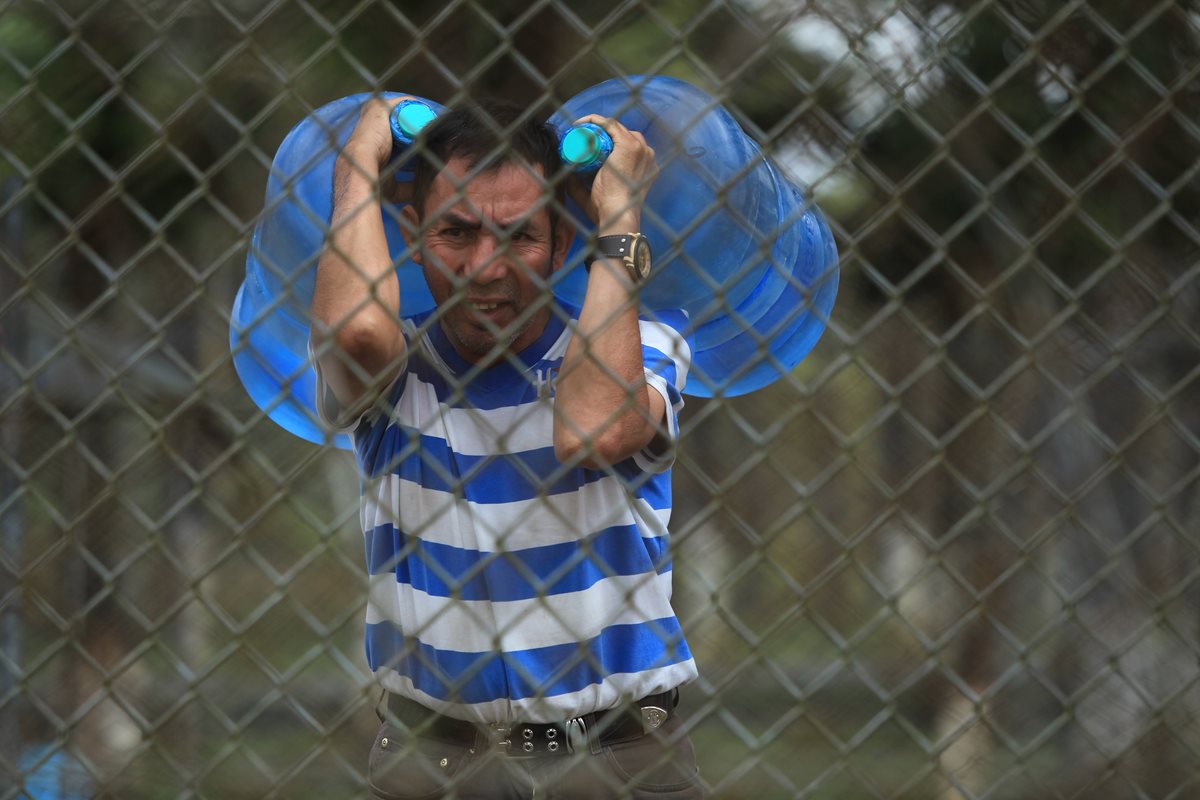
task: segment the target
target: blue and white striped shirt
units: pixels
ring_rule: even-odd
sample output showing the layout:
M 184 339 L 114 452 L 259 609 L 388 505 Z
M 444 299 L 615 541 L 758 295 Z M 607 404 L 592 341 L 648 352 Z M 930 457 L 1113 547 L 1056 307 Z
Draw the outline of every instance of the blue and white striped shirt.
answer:
M 364 478 L 362 520 L 370 585 L 366 624 L 366 659 L 387 691 L 407 696 L 441 713 L 478 722 L 553 722 L 608 708 L 626 700 L 668 690 L 696 677 L 696 668 L 671 605 L 671 563 L 668 549 L 673 447 L 663 454 L 644 451 L 606 471 L 564 466 L 555 457 L 553 445 L 553 381 L 572 333 L 557 313 L 537 341 L 508 360 L 482 370 L 461 359 L 429 314 L 403 322 L 409 353 L 408 363 L 381 403 L 358 419 L 352 439 Z M 690 353 L 680 332 L 687 321 L 681 313 L 657 313 L 654 320 L 640 321 L 647 383 L 666 399 L 668 432 L 674 441 Z M 331 394 L 322 387 L 323 416 L 330 417 Z M 579 310 L 559 308 L 576 320 Z

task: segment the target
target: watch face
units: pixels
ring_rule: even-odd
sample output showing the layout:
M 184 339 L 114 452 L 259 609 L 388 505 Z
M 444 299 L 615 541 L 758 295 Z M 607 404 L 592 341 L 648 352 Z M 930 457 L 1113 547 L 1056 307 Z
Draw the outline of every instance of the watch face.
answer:
M 649 275 L 651 268 L 651 251 L 647 240 L 643 237 L 638 237 L 633 244 L 632 258 L 634 270 L 641 279 L 645 279 Z

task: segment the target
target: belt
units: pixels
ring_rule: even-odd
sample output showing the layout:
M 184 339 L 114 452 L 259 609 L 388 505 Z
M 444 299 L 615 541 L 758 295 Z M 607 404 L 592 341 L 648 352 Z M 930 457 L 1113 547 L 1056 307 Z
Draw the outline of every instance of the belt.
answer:
M 479 742 L 508 755 L 517 756 L 556 755 L 587 751 L 598 754 L 601 748 L 638 739 L 661 726 L 669 717 L 678 703 L 678 688 L 645 697 L 629 705 L 606 711 L 589 714 L 559 723 L 498 723 L 482 725 L 441 715 L 412 700 L 399 695 L 388 693 L 386 705 L 389 716 L 407 727 L 413 734 L 455 746 L 474 748 Z

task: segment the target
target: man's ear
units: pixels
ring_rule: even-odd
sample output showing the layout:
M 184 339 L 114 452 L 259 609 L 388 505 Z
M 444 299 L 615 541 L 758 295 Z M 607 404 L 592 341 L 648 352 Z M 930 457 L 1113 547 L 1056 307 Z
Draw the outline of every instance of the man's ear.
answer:
M 554 245 L 552 256 L 552 270 L 556 271 L 562 267 L 575 235 L 575 228 L 566 213 L 560 213 L 556 222 L 553 241 Z
M 409 251 L 409 256 L 415 263 L 423 265 L 421 251 L 418 245 L 421 223 L 414 206 L 410 203 L 400 209 L 401 220 L 400 229 Z

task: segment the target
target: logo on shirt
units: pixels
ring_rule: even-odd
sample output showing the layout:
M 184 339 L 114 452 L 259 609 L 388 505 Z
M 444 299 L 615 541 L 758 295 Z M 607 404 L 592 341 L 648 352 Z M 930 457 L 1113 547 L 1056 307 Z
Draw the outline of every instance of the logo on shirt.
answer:
M 536 387 L 538 399 L 547 399 L 554 396 L 554 384 L 558 377 L 559 367 L 544 369 L 536 369 L 534 372 L 534 382 Z

